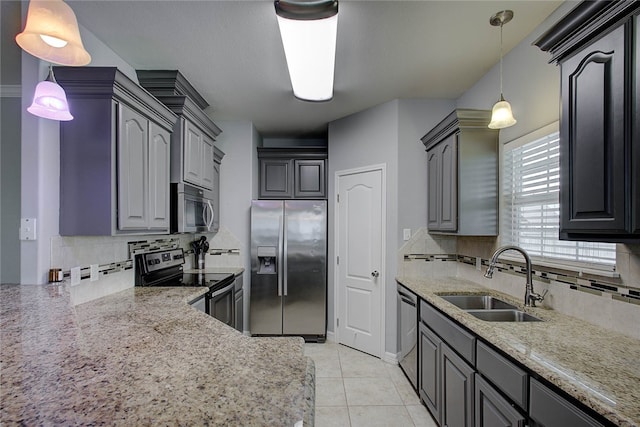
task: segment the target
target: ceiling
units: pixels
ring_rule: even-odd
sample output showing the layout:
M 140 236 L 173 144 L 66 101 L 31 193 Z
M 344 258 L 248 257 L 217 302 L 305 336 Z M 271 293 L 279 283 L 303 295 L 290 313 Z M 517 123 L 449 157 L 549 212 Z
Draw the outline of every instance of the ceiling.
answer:
M 250 120 L 263 136 L 296 137 L 315 136 L 325 133 L 329 122 L 394 99 L 403 98 L 458 98 L 499 61 L 499 29 L 488 24 L 490 16 L 503 9 L 513 9 L 515 18 L 504 27 L 504 53 L 508 52 L 538 26 L 563 1 L 355 1 L 341 0 L 339 10 L 334 96 L 331 101 L 320 103 L 303 102 L 293 96 L 272 1 L 110 1 L 69 1 L 80 23 L 136 69 L 178 69 L 211 105 L 206 112 L 215 120 Z

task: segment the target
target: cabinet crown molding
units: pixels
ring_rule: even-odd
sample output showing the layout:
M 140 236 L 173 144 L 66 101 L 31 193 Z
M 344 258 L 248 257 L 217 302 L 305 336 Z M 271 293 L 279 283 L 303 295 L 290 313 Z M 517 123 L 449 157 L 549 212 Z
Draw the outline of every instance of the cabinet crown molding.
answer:
M 328 151 L 327 147 L 321 146 L 294 146 L 292 147 L 257 147 L 258 158 L 285 158 L 306 159 L 304 158 L 313 159 L 328 159 Z
M 140 84 L 153 94 L 161 96 L 166 95 L 182 95 L 187 96 L 197 104 L 199 108 L 204 110 L 209 106 L 208 102 L 204 99 L 179 70 L 135 70 Z
M 584 1 L 578 5 L 552 27 L 532 43 L 544 52 L 550 52 L 552 56 L 549 62 L 554 63 L 561 61 L 574 53 L 581 47 L 602 35 L 609 29 L 640 10 L 640 1 L 634 0 L 617 1 L 603 0 L 596 1 Z
M 199 126 L 213 137 L 217 137 L 222 131 L 202 109 L 193 101 L 188 96 L 182 95 L 156 95 L 156 98 L 163 104 L 176 114 L 185 117 L 195 124 Z
M 491 118 L 491 111 L 487 110 L 469 109 L 456 109 L 424 135 L 421 140 L 427 150 L 449 135 L 459 130 L 462 131 L 469 129 L 481 129 L 490 132 L 497 132 L 499 131 L 487 128 Z
M 54 73 L 57 81 L 64 89 L 68 98 L 115 99 L 123 102 L 149 116 L 170 131 L 177 120 L 177 116 L 167 107 L 147 91 L 136 83 L 115 67 L 70 67 L 54 66 Z

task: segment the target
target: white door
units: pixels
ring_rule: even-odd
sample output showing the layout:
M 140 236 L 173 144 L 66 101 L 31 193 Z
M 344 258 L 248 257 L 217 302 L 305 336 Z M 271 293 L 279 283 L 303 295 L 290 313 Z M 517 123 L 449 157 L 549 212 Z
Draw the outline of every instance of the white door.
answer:
M 384 167 L 375 167 L 352 173 L 338 173 L 338 194 L 336 232 L 336 240 L 338 244 L 338 257 L 336 290 L 338 322 L 338 342 L 378 357 L 382 357 L 384 328 L 381 326 L 384 319 L 383 299 L 384 285 L 383 244 L 385 210 L 383 193 Z

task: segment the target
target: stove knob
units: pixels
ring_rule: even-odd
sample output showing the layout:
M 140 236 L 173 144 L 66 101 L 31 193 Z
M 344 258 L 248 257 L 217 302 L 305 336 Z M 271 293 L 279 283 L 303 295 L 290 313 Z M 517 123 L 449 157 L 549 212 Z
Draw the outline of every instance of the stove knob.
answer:
M 157 264 L 155 265 L 160 264 L 160 260 L 159 259 L 155 259 L 155 264 Z
M 148 261 L 147 259 L 147 263 L 148 265 L 152 265 L 154 264 L 154 260 L 153 259 L 149 259 Z

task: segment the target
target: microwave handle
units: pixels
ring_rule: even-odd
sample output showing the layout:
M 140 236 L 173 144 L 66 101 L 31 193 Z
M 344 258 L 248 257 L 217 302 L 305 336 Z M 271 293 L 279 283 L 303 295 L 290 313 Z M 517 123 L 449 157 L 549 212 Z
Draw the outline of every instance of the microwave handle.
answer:
M 207 200 L 207 205 L 209 209 L 211 214 L 209 219 L 207 221 L 207 230 L 210 231 L 211 229 L 211 227 L 214 221 L 214 217 L 215 213 L 211 201 Z

